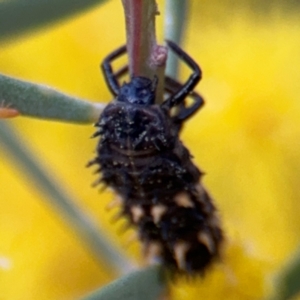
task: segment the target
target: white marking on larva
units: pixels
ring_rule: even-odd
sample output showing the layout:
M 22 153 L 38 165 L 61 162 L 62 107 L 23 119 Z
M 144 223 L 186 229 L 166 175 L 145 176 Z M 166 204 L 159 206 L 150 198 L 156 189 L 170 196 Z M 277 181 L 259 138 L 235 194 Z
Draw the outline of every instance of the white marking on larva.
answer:
M 197 184 L 196 187 L 197 192 L 198 192 L 200 197 L 203 196 L 207 193 L 206 192 L 204 188 L 201 184 Z M 202 198 L 198 199 L 200 200 Z
M 185 192 L 182 192 L 175 195 L 174 199 L 175 203 L 179 206 L 186 207 L 194 207 L 194 203 L 191 200 L 189 194 Z
M 138 223 L 143 216 L 144 215 L 144 211 L 142 207 L 137 205 L 133 206 L 132 205 L 131 210 L 132 216 L 134 223 Z
M 210 214 L 213 208 L 213 203 L 212 205 L 211 201 L 207 201 L 207 200 L 209 197 L 206 192 L 206 191 L 202 185 L 198 184 L 196 187 L 196 189 L 198 193 L 197 197 L 197 201 L 201 203 L 203 206 L 203 208 L 202 208 L 205 213 Z
M 205 245 L 206 247 L 212 255 L 215 251 L 215 246 L 213 241 L 209 234 L 205 232 L 199 232 L 197 236 L 198 240 L 201 244 Z
M 215 215 L 214 215 L 210 217 L 207 222 L 208 222 L 209 226 L 214 227 L 218 227 L 220 226 L 220 222 L 218 217 Z
M 159 221 L 160 221 L 163 214 L 167 211 L 167 207 L 165 205 L 159 204 L 160 205 L 156 205 L 151 208 L 151 215 L 153 216 L 153 220 L 156 225 Z
M 179 242 L 175 244 L 174 249 L 175 259 L 177 263 L 179 269 L 184 270 L 185 270 L 186 264 L 186 254 L 190 247 L 190 245 L 185 242 Z
M 123 198 L 121 197 L 122 196 L 116 195 L 114 199 L 109 203 L 106 206 L 106 210 L 108 210 L 108 211 L 123 204 Z
M 150 242 L 150 243 L 144 246 L 144 251 L 146 260 L 149 264 L 154 263 L 156 262 L 158 257 L 160 256 L 162 251 L 162 247 L 160 243 L 158 242 Z

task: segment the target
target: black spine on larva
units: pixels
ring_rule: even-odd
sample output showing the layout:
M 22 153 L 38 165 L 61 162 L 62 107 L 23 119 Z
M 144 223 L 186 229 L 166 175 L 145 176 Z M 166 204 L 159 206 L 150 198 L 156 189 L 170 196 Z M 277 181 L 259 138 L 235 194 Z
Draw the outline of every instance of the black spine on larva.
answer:
M 223 238 L 215 208 L 210 197 L 200 183 L 201 173 L 192 162 L 190 154 L 179 139 L 177 129 L 168 113 L 158 105 L 140 105 L 128 102 L 114 101 L 106 107 L 96 125 L 101 136 L 97 149 L 97 158 L 92 162 L 100 165 L 102 174 L 102 181 L 116 192 L 123 200 L 123 213 L 138 230 L 139 237 L 143 244 L 146 257 L 159 259 L 171 269 L 190 274 L 201 274 L 205 269 L 219 254 L 219 249 Z

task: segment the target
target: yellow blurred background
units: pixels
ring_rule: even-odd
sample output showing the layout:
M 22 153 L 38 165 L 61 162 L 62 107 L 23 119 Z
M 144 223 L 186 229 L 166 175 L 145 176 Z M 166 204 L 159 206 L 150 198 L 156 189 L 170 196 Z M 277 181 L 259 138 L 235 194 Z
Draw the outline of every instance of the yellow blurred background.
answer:
M 200 64 L 203 71 L 203 79 L 197 89 L 206 98 L 206 106 L 185 126 L 182 138 L 195 157 L 195 161 L 207 174 L 203 181 L 214 197 L 221 215 L 227 240 L 221 264 L 215 267 L 203 278 L 193 282 L 180 282 L 171 288 L 172 300 L 201 299 L 261 299 L 271 293 L 273 277 L 298 247 L 300 235 L 300 209 L 299 192 L 300 158 L 300 7 L 285 7 L 276 2 L 270 8 L 263 6 L 235 5 L 230 1 L 215 1 L 194 1 L 187 19 L 187 27 L 183 47 Z M 1 151 L 0 188 L 0 300 L 63 299 L 76 299 L 114 279 L 114 275 L 100 264 L 64 221 L 54 208 L 48 205 L 45 197 L 12 160 L 9 154 Z M 112 99 L 98 67 L 101 60 L 111 51 L 125 42 L 124 16 L 120 0 L 109 2 L 78 17 L 1 44 L 0 57 L 0 73 L 39 83 L 43 83 L 75 96 L 96 101 L 108 102 Z M 121 223 L 112 224 L 110 220 L 115 212 L 106 212 L 105 207 L 114 196 L 108 192 L 100 193 L 89 185 L 96 179 L 91 170 L 84 166 L 94 155 L 96 140 L 88 139 L 94 131 L 93 126 L 58 123 L 20 117 L 10 121 L 36 157 L 58 181 L 78 199 L 78 204 L 91 214 L 103 230 L 109 234 L 118 247 L 124 248 L 128 234 L 120 234 Z M 128 256 L 141 261 L 139 243 L 126 249 Z M 158 39 L 162 41 L 162 19 L 164 15 L 164 1 L 158 1 L 161 14 L 158 18 Z M 186 70 L 181 76 L 187 76 Z

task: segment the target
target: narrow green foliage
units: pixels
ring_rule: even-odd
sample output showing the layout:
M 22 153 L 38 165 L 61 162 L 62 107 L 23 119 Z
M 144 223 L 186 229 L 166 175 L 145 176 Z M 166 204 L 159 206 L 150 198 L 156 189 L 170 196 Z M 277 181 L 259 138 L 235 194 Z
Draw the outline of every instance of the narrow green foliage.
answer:
M 6 0 L 4 1 L 0 1 L 0 40 L 7 39 L 11 39 L 16 35 L 24 33 L 30 30 L 35 30 L 42 26 L 56 21 L 60 21 L 75 14 L 81 13 L 90 8 L 98 4 L 105 2 L 107 0 L 25 0 Z
M 74 198 L 50 176 L 30 153 L 25 145 L 21 142 L 20 137 L 16 136 L 13 130 L 7 125 L 5 121 L 0 121 L 0 146 L 11 156 L 13 161 L 27 174 L 28 181 L 34 184 L 34 188 L 37 188 L 43 192 L 45 196 L 44 199 L 46 203 L 56 208 L 59 213 L 63 216 L 63 219 L 68 221 L 72 228 L 92 251 L 101 264 L 117 272 L 125 273 L 132 268 L 130 263 L 126 256 L 113 245 L 107 237 L 105 233 L 100 230 L 89 214 L 85 213 L 83 209 L 75 204 L 81 201 L 74 201 Z
M 96 121 L 104 107 L 104 104 L 96 104 L 91 102 L 85 101 L 66 95 L 46 86 L 23 81 L 6 76 L 0 74 L 0 105 L 6 107 L 10 107 L 18 110 L 21 115 L 35 117 L 45 119 L 57 120 L 61 121 L 79 123 L 92 123 Z
M 191 1 L 173 0 L 166 0 L 166 8 L 165 27 L 164 25 L 165 31 L 165 38 L 174 42 L 179 45 L 182 43 L 183 35 L 185 28 L 185 22 L 182 22 L 182 20 L 185 20 L 187 16 L 187 12 Z M 166 74 L 173 77 L 178 75 L 178 58 L 169 50 L 168 57 L 168 61 L 166 70 Z
M 296 295 L 300 293 L 300 249 L 299 247 L 298 251 L 293 258 L 286 267 L 280 274 L 277 280 L 276 285 L 276 296 L 271 300 L 282 300 L 291 299 Z
M 165 281 L 162 268 L 158 266 L 153 266 L 139 271 L 133 272 L 128 275 L 126 275 L 104 287 L 100 290 L 96 291 L 90 295 L 81 300 L 158 300 L 160 296 L 164 293 L 165 284 L 164 281 Z

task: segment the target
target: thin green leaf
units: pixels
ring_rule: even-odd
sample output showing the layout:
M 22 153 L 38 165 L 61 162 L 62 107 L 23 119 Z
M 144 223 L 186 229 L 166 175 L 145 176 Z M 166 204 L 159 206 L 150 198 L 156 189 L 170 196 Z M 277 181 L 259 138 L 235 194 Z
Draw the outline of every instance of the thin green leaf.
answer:
M 276 283 L 276 296 L 272 299 L 275 300 L 285 300 L 290 299 L 299 293 L 300 293 L 300 249 L 299 247 L 298 251 L 292 259 L 284 269 L 279 276 Z
M 0 1 L 0 40 L 16 37 L 15 35 L 24 33 L 28 31 L 39 27 L 71 16 L 84 11 L 94 6 L 107 1 L 105 0 L 9 0 Z
M 14 162 L 17 166 L 22 168 L 27 175 L 28 182 L 34 185 L 34 189 L 38 188 L 47 196 L 43 198 L 49 204 L 55 207 L 62 215 L 64 220 L 67 220 L 76 233 L 82 238 L 87 245 L 93 252 L 96 258 L 103 264 L 115 271 L 128 272 L 132 267 L 127 257 L 112 244 L 107 237 L 96 225 L 90 215 L 84 212 L 83 208 L 79 207 L 75 204 L 80 202 L 72 200 L 76 197 L 71 197 L 43 168 L 36 160 L 24 144 L 20 140 L 20 139 L 5 121 L 0 121 L 0 147 L 7 151 L 8 155 L 12 156 Z
M 165 29 L 165 38 L 174 42 L 179 45 L 182 43 L 183 34 L 185 30 L 185 24 L 184 20 L 186 20 L 187 13 L 190 2 L 189 0 L 184 1 L 180 0 L 166 0 L 166 14 L 164 27 Z M 170 51 L 168 54 L 168 59 L 166 73 L 167 74 L 172 77 L 176 77 L 178 72 L 178 58 Z
M 101 289 L 96 291 L 90 295 L 81 300 L 148 300 L 157 300 L 163 293 L 165 289 L 165 279 L 163 275 L 163 271 L 161 267 L 157 266 L 153 266 L 148 268 L 128 274 L 117 280 L 113 282 Z
M 92 123 L 96 121 L 104 107 L 104 104 L 97 104 L 90 102 L 81 100 L 61 93 L 53 89 L 43 85 L 39 85 L 5 76 L 0 74 L 0 106 L 8 107 L 16 109 L 23 115 L 32 117 L 78 123 Z

